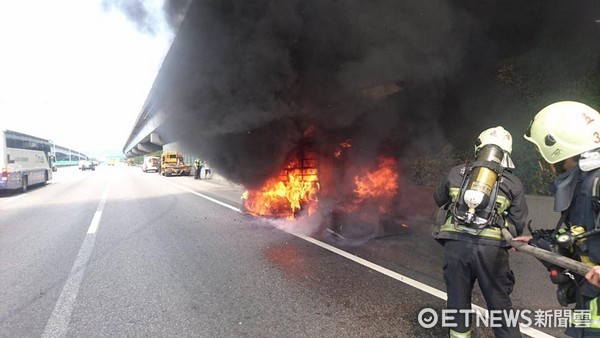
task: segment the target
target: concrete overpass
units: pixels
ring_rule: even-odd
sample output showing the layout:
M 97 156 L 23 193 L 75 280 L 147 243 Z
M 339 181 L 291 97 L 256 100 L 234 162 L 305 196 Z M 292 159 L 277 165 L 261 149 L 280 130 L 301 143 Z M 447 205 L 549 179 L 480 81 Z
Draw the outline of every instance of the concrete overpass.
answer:
M 146 154 L 161 150 L 174 150 L 181 151 L 176 144 L 178 140 L 178 131 L 167 126 L 169 119 L 174 115 L 186 109 L 186 101 L 195 98 L 197 92 L 190 80 L 195 75 L 190 69 L 193 64 L 197 62 L 194 54 L 190 50 L 198 38 L 199 33 L 196 26 L 201 8 L 197 2 L 193 2 L 188 9 L 154 82 L 152 87 L 124 146 L 123 152 L 127 158 Z
M 150 153 L 163 149 L 166 144 L 177 140 L 169 138 L 163 127 L 168 115 L 169 111 L 167 104 L 170 99 L 164 89 L 171 80 L 171 74 L 177 65 L 175 58 L 176 50 L 175 46 L 179 44 L 178 34 L 175 39 L 164 60 L 162 65 L 144 104 L 137 118 L 133 128 L 124 146 L 123 151 L 126 157 L 133 157 Z
M 173 46 L 167 54 L 155 81 L 138 117 L 128 139 L 125 144 L 123 151 L 126 157 L 132 157 L 146 154 L 161 150 L 167 144 L 177 140 L 169 138 L 163 126 L 168 114 L 166 106 L 165 93 L 162 89 L 165 82 L 169 82 L 169 74 L 173 66 Z

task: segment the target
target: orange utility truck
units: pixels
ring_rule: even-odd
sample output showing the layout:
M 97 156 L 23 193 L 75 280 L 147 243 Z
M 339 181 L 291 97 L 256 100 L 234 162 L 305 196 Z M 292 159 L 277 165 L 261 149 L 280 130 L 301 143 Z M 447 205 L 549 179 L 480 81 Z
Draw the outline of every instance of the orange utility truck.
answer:
M 182 154 L 178 152 L 173 151 L 164 152 L 161 156 L 160 167 L 160 171 L 161 175 L 166 176 L 178 175 L 183 176 L 189 176 L 191 172 L 191 165 L 186 165 Z

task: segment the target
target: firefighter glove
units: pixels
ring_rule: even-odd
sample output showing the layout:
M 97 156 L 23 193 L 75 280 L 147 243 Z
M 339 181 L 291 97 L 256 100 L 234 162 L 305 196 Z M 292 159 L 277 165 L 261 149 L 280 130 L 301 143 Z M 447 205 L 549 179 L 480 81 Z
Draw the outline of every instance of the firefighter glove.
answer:
M 513 237 L 517 237 L 518 235 L 517 229 L 516 229 L 515 225 L 509 222 L 506 222 L 505 225 L 507 229 Z

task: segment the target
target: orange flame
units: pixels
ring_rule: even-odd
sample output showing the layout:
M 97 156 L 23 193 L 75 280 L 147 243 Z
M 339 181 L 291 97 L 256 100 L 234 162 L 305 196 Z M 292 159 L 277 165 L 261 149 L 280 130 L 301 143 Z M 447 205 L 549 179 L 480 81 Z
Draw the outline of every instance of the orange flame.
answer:
M 341 155 L 344 147 L 345 148 L 350 148 L 351 146 L 351 139 L 347 139 L 339 144 L 339 148 L 336 148 L 334 151 L 334 156 L 335 158 L 339 158 Z
M 297 212 L 305 208 L 310 216 L 316 209 L 318 200 L 317 195 L 320 188 L 318 180 L 317 170 L 314 166 L 300 167 L 297 160 L 290 162 L 279 180 L 275 178 L 269 180 L 259 189 L 252 191 L 245 191 L 242 196 L 245 208 L 248 213 L 261 216 L 287 217 L 289 219 L 293 219 Z
M 381 157 L 378 161 L 378 167 L 374 172 L 369 172 L 365 175 L 361 177 L 357 176 L 354 177 L 354 182 L 356 186 L 354 190 L 356 197 L 354 204 L 357 205 L 369 198 L 380 198 L 386 201 L 388 201 L 396 195 L 398 187 L 398 174 L 396 169 L 397 165 L 396 160 L 392 158 Z

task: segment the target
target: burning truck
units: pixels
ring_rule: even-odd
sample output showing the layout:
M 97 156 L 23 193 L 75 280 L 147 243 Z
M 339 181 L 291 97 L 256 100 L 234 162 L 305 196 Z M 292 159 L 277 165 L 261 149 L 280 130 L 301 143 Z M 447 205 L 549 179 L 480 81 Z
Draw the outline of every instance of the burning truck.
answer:
M 246 190 L 243 195 L 243 210 L 252 215 L 275 218 L 284 218 L 290 220 L 306 218 L 321 223 L 323 230 L 327 230 L 341 237 L 360 237 L 381 235 L 384 226 L 396 217 L 400 182 L 399 165 L 398 160 L 390 155 L 381 154 L 372 161 L 354 166 L 349 159 L 352 147 L 352 139 L 342 140 L 332 148 L 318 143 L 314 136 L 315 128 L 311 127 L 286 157 L 281 171 L 275 176 L 270 178 L 259 188 Z

